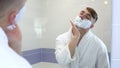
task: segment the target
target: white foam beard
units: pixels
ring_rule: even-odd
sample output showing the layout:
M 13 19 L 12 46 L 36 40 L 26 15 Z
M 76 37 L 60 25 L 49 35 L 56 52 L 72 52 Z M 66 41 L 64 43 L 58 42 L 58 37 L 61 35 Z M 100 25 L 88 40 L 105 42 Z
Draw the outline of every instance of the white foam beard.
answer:
M 90 28 L 91 24 L 92 24 L 91 21 L 87 20 L 83 20 L 78 16 L 74 19 L 73 23 L 79 28 L 81 28 L 85 29 Z

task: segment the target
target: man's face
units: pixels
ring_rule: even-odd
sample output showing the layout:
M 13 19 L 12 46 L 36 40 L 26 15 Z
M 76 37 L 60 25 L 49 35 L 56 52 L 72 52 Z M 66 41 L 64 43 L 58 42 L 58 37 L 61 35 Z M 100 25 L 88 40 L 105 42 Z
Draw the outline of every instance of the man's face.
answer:
M 93 23 L 95 21 L 92 17 L 91 13 L 86 9 L 85 9 L 81 11 L 79 15 L 79 18 L 80 16 L 82 20 L 86 19 L 91 21 Z

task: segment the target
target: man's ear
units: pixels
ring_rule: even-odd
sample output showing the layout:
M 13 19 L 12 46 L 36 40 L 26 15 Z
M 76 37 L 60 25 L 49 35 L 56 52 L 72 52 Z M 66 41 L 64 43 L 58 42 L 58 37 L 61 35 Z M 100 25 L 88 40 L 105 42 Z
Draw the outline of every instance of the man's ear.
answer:
M 10 13 L 8 17 L 8 21 L 10 25 L 11 24 L 15 23 L 16 13 L 15 11 L 14 11 Z
M 92 28 L 94 27 L 94 24 L 93 24 L 89 27 Z

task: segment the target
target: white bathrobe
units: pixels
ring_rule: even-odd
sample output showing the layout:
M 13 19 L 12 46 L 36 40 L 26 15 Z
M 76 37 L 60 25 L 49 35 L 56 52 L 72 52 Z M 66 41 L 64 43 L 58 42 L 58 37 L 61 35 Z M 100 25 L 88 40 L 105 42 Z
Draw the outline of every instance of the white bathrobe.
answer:
M 56 52 L 55 50 L 56 60 L 57 60 L 59 64 L 63 65 L 63 67 L 72 68 L 107 68 L 111 67 L 109 65 L 109 61 L 108 54 L 105 44 L 96 36 L 89 30 L 83 37 L 78 45 L 75 50 L 74 56 L 72 59 L 71 56 L 70 52 L 68 46 L 68 45 L 73 35 L 72 34 L 71 30 L 69 30 L 69 31 L 63 34 L 59 35 L 56 39 Z
M 8 46 L 8 40 L 6 35 L 0 26 L 0 68 L 32 68 L 32 67 L 24 58 L 20 56 L 15 52 Z

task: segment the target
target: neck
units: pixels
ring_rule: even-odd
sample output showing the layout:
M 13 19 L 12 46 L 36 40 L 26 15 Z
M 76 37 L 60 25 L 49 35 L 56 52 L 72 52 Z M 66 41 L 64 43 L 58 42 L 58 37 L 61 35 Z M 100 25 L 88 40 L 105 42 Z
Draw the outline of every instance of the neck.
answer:
M 7 31 L 7 26 L 5 26 L 0 24 L 0 27 L 5 31 Z M 0 22 L 1 23 L 1 22 Z
M 7 26 L 8 24 L 6 18 L 7 17 L 2 17 L 0 20 L 0 26 L 4 31 L 7 30 Z
M 84 30 L 86 29 L 81 29 L 80 31 L 79 29 L 80 35 L 79 41 L 78 44 L 80 42 L 83 37 L 89 30 L 90 29 Z
M 90 29 L 83 29 L 79 30 L 79 31 L 81 35 L 82 38 L 89 30 Z

